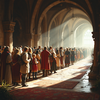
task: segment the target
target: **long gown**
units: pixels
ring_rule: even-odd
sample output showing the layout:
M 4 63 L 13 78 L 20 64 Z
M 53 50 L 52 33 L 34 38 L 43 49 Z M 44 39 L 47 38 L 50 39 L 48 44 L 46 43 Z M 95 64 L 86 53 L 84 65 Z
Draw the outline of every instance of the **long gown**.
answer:
M 55 55 L 57 56 L 56 59 L 56 64 L 58 68 L 61 66 L 60 59 L 60 54 L 59 53 Z
M 43 50 L 41 53 L 41 69 L 44 70 L 50 70 L 50 66 L 49 57 L 50 53 L 46 50 Z
M 71 63 L 70 62 L 70 53 L 71 52 L 67 51 L 65 53 L 65 65 L 69 64 L 68 65 Z
M 12 61 L 11 53 L 9 53 L 9 55 L 7 57 L 6 61 L 6 65 L 5 76 L 5 80 L 7 84 L 11 85 L 12 83 L 12 76 L 11 65 L 10 64 Z
M 21 82 L 21 77 L 20 70 L 20 66 L 19 62 L 20 58 L 19 60 L 20 56 L 18 55 L 14 58 L 12 59 L 14 60 L 12 60 L 14 64 L 12 67 L 12 82 L 17 82 L 17 83 Z
M 2 51 L 1 58 L 1 70 L 0 75 L 1 73 L 1 81 L 5 80 L 5 76 L 6 66 L 6 59 L 9 54 L 9 52 L 8 51 L 4 51 L 3 53 Z
M 51 74 L 52 72 L 53 70 L 54 72 L 55 73 L 57 69 L 56 66 L 56 60 L 54 54 L 53 52 L 50 58 L 51 60 L 50 59 L 51 70 Z

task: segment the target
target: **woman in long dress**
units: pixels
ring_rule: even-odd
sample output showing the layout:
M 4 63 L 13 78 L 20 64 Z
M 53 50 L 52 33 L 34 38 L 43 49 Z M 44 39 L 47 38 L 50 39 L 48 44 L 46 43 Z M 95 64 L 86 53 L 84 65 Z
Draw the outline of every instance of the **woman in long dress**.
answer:
M 20 62 L 19 64 L 20 60 L 19 49 L 16 49 L 12 58 L 13 65 L 12 68 L 12 79 L 13 85 L 19 85 L 17 84 L 21 82 L 20 66 Z
M 68 47 L 65 52 L 65 65 L 69 67 L 70 63 L 70 53 L 68 49 Z
M 57 69 L 56 66 L 56 55 L 54 51 L 51 53 L 51 55 L 50 60 L 51 58 L 50 62 L 51 68 L 51 74 L 53 70 L 55 74 Z
M 7 56 L 5 60 L 6 60 L 6 64 L 5 77 L 5 82 L 10 85 L 12 85 L 12 74 L 11 70 L 12 64 L 12 57 L 10 52 L 9 51 L 9 47 L 6 47 L 6 49 L 8 52 Z
M 73 65 L 75 61 L 75 53 L 73 48 L 71 51 L 71 64 Z
M 41 70 L 41 59 L 38 49 L 36 52 L 36 56 L 38 63 L 37 64 L 38 68 L 38 72 L 42 71 Z
M 32 63 L 32 69 L 33 79 L 37 79 L 37 75 L 38 69 L 37 63 L 38 63 L 36 58 L 36 54 L 31 55 L 33 56 Z
M 60 55 L 60 59 L 61 67 L 62 69 L 65 65 L 64 64 L 64 54 L 63 47 L 60 47 L 59 51 Z
M 60 69 L 61 65 L 60 60 L 60 54 L 58 49 L 56 52 L 56 61 L 57 69 Z

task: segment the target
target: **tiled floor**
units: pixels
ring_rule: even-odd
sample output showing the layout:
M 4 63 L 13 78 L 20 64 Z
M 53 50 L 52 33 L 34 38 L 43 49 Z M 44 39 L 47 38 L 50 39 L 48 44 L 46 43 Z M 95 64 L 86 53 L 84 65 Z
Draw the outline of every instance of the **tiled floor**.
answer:
M 49 82 L 51 82 L 51 80 L 57 81 L 61 81 L 59 82 L 67 80 L 70 81 L 76 81 L 80 82 L 72 89 L 68 89 L 56 88 L 50 88 L 53 89 L 60 90 L 73 91 L 80 92 L 91 93 L 94 91 L 91 91 L 91 88 L 95 81 L 92 80 L 91 82 L 89 79 L 88 74 L 90 70 L 90 68 L 86 69 L 83 68 L 86 66 L 90 66 L 92 65 L 91 60 L 91 58 L 90 57 L 86 57 L 88 58 L 79 61 L 68 67 L 66 67 L 62 69 L 57 70 L 57 73 L 50 75 L 47 77 L 42 77 L 42 73 L 39 73 L 38 75 L 38 79 L 36 80 L 31 80 L 33 79 L 27 80 L 27 84 L 28 86 L 27 88 L 35 87 L 48 88 L 50 87 L 45 87 L 45 86 L 43 87 L 33 83 L 40 82 L 43 80 L 48 80 L 48 83 L 44 83 L 47 85 L 51 84 L 52 85 L 54 84 Z M 80 73 L 78 72 L 82 72 L 83 71 L 87 71 L 85 75 L 80 79 L 70 79 L 73 78 L 76 74 L 76 76 Z M 14 89 L 25 88 L 21 86 L 17 86 L 12 88 Z M 80 67 L 84 67 L 82 68 L 80 70 Z

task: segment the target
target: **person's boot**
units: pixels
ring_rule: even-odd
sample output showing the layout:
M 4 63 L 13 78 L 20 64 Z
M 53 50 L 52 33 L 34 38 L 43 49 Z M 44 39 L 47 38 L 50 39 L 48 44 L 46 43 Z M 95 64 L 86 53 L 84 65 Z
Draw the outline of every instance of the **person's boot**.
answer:
M 45 77 L 45 70 L 43 70 L 43 77 Z
M 46 76 L 48 76 L 48 70 L 46 70 Z
M 29 79 L 31 79 L 30 76 L 31 73 L 29 73 Z
M 37 72 L 35 72 L 35 79 L 37 79 Z

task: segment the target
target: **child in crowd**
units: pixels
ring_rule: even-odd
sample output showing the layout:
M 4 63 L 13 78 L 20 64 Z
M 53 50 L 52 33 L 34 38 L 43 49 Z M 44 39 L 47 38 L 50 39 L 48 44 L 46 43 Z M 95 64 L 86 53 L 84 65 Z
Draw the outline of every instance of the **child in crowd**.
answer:
M 33 79 L 38 79 L 37 78 L 37 74 L 38 70 L 37 62 L 38 63 L 36 58 L 36 54 L 31 55 L 33 56 L 32 63 L 32 67 Z M 35 78 L 34 77 L 35 75 Z

